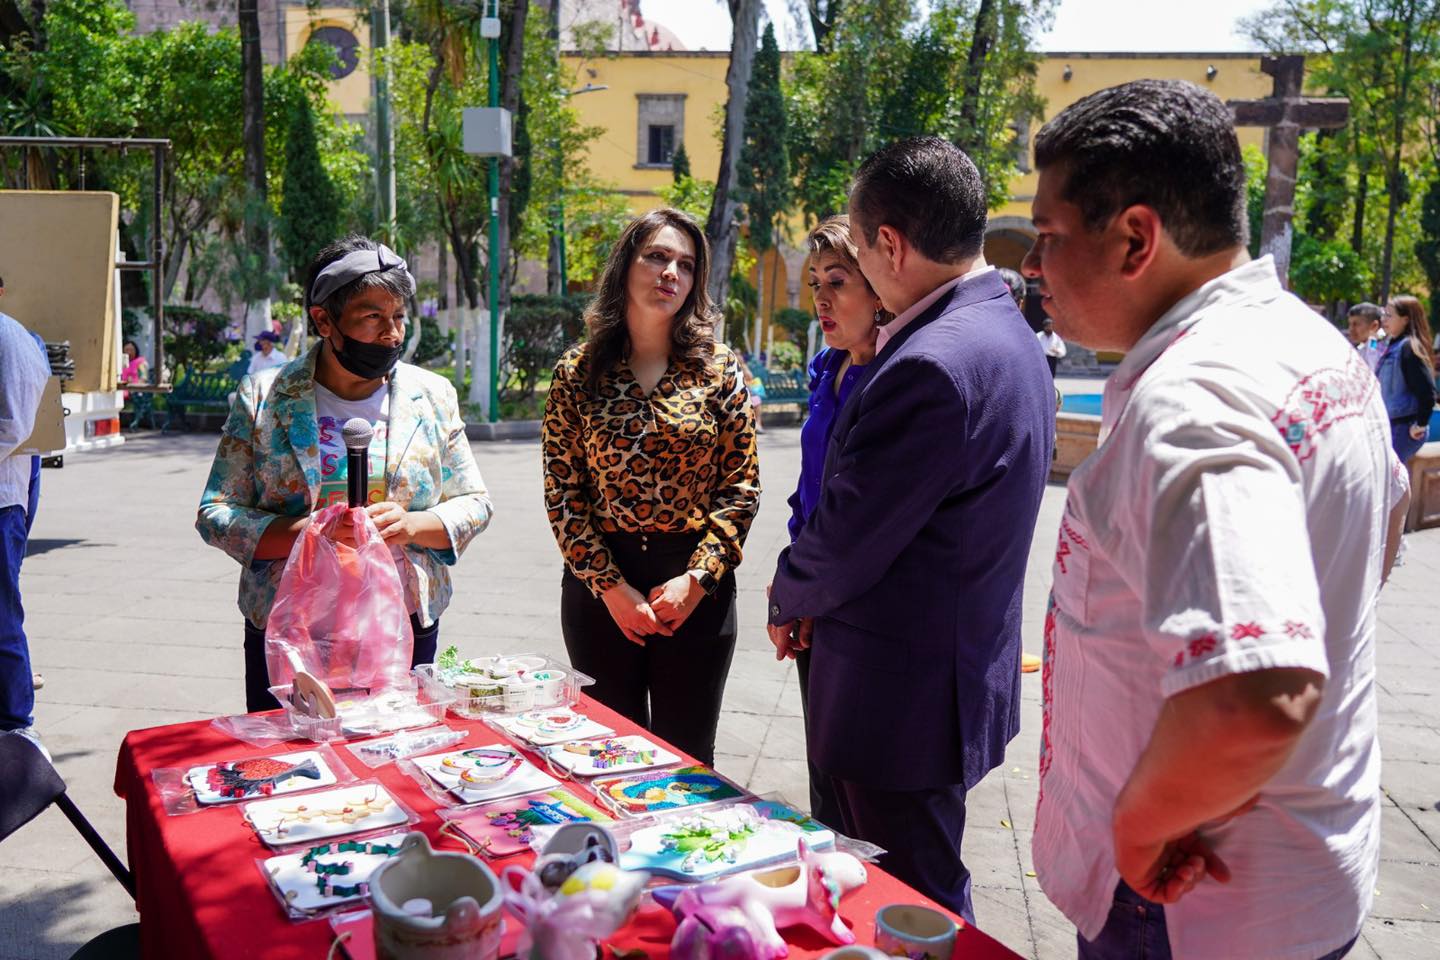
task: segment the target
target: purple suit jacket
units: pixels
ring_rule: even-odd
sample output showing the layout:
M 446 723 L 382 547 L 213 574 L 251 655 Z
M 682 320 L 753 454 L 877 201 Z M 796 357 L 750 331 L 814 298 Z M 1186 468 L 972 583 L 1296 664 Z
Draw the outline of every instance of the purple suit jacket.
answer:
M 1005 746 L 1019 729 L 1020 628 L 1023 582 L 1032 535 L 1048 473 L 1054 441 L 1054 388 L 1041 347 L 995 271 L 960 284 L 888 341 L 837 417 L 827 452 L 822 499 L 797 540 L 779 559 L 771 596 L 770 623 L 816 618 L 809 679 L 808 741 L 811 760 L 826 774 L 876 787 L 905 790 L 952 784 L 971 787 L 1003 760 Z

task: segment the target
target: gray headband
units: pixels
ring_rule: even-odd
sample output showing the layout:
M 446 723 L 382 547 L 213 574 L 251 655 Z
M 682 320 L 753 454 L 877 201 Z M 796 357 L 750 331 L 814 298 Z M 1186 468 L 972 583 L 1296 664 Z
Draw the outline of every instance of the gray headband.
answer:
M 309 294 L 309 305 L 323 305 L 334 293 L 350 283 L 366 275 L 397 269 L 403 271 L 413 287 L 414 280 L 408 270 L 407 263 L 385 244 L 379 244 L 376 250 L 365 249 L 352 251 L 323 268 L 314 281 Z

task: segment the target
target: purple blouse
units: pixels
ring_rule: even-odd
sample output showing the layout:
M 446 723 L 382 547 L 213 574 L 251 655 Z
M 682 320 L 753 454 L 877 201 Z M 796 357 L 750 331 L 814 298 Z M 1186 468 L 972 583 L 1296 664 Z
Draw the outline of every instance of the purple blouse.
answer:
M 837 415 L 866 369 L 866 365 L 851 364 L 840 379 L 838 394 L 835 389 L 836 377 L 847 356 L 847 352 L 825 348 L 814 357 L 809 367 L 810 385 L 809 414 L 801 430 L 801 474 L 797 488 L 788 501 L 793 513 L 788 524 L 791 543 L 795 541 L 809 517 L 817 507 L 821 496 L 824 465 L 830 434 Z

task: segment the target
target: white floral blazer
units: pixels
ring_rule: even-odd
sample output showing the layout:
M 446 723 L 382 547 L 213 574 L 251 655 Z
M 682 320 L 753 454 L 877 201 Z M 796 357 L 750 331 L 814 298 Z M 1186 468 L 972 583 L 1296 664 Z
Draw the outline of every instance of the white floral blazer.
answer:
M 205 542 L 226 552 L 242 565 L 238 606 L 253 625 L 265 627 L 285 562 L 252 559 L 264 529 L 278 516 L 300 516 L 312 512 L 321 481 L 314 375 L 319 345 L 285 366 L 244 377 L 235 396 L 201 501 L 196 526 Z M 440 518 L 451 539 L 451 550 L 403 547 L 410 569 L 405 579 L 407 606 L 418 614 L 423 627 L 432 624 L 447 607 L 452 593 L 449 570 L 474 536 L 487 527 L 494 509 L 469 445 L 454 388 L 445 378 L 404 362 L 391 375 L 385 475 L 387 498 L 411 510 L 429 510 Z

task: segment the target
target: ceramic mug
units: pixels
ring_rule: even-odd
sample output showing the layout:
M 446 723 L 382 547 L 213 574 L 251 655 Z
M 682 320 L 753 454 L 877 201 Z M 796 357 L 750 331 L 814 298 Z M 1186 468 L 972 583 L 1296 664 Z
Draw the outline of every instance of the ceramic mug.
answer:
M 887 955 L 874 948 L 860 945 L 850 945 L 823 955 L 822 960 L 890 960 Z
M 369 879 L 369 897 L 373 911 L 376 955 L 381 960 L 497 960 L 504 928 L 502 916 L 503 901 L 500 883 L 492 871 L 478 859 L 466 854 L 433 851 L 425 835 L 414 831 L 402 841 L 400 851 L 376 869 Z
M 916 960 L 950 960 L 954 951 L 958 930 L 956 923 L 949 917 L 939 911 L 918 905 L 896 904 L 881 908 L 876 915 L 876 945 L 884 954 Z
M 553 669 L 546 669 L 530 673 L 527 678 L 535 686 L 535 706 L 543 708 L 562 704 L 565 700 L 566 672 Z

